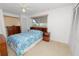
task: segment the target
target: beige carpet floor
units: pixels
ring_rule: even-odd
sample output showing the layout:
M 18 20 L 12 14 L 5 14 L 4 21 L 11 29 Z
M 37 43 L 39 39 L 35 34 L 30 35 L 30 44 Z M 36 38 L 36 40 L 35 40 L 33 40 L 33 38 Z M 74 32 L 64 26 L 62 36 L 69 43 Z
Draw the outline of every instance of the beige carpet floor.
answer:
M 58 42 L 54 41 L 47 42 L 43 41 L 42 41 L 39 43 L 27 52 L 23 55 L 26 56 L 68 56 L 72 55 L 71 52 L 71 51 L 68 45 Z M 8 46 L 8 55 L 11 56 L 15 56 L 15 54 Z

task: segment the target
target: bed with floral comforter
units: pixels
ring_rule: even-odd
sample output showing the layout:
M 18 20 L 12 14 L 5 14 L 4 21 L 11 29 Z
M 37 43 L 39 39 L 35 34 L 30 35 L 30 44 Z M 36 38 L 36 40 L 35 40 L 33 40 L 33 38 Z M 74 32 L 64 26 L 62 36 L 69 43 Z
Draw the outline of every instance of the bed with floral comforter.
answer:
M 26 49 L 38 40 L 43 36 L 43 32 L 38 30 L 30 30 L 30 31 L 18 34 L 12 35 L 7 38 L 8 45 L 16 52 L 16 55 L 22 55 L 26 52 L 24 50 Z

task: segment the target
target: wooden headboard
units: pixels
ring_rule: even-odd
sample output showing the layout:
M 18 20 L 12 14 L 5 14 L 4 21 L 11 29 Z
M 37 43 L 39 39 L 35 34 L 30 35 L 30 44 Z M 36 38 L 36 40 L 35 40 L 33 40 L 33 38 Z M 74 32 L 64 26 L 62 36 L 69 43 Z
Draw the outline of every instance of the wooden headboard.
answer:
M 20 27 L 21 26 L 7 26 L 6 29 L 7 27 L 7 31 L 8 35 L 11 35 L 16 34 L 21 32 Z
M 47 28 L 45 27 L 32 27 L 29 29 L 39 30 L 43 32 L 43 33 L 46 32 L 47 32 Z

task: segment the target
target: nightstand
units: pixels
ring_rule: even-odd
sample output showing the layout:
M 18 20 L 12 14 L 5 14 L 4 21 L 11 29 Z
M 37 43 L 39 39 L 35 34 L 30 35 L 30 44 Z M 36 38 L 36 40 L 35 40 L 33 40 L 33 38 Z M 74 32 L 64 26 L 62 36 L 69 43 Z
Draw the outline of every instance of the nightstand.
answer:
M 44 32 L 43 36 L 43 40 L 47 42 L 51 41 L 50 40 L 50 33 L 48 32 Z
M 7 51 L 7 47 L 5 37 L 4 36 L 0 34 L 0 56 L 7 56 L 8 55 Z

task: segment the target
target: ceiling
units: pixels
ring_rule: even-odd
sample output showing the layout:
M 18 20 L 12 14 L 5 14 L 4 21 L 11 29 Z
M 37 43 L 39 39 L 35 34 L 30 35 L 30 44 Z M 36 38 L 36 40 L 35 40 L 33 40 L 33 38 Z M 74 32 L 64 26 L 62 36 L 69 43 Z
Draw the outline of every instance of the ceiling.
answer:
M 26 4 L 20 3 L 0 3 L 0 9 L 3 9 L 4 12 L 12 13 L 15 14 L 20 15 L 18 14 L 23 14 L 22 9 L 23 5 L 24 7 L 25 8 L 30 8 L 28 9 L 27 9 L 25 13 L 24 14 L 32 15 L 33 14 L 44 11 L 51 9 L 57 8 L 60 7 L 69 5 L 73 5 L 73 3 L 24 3 Z

